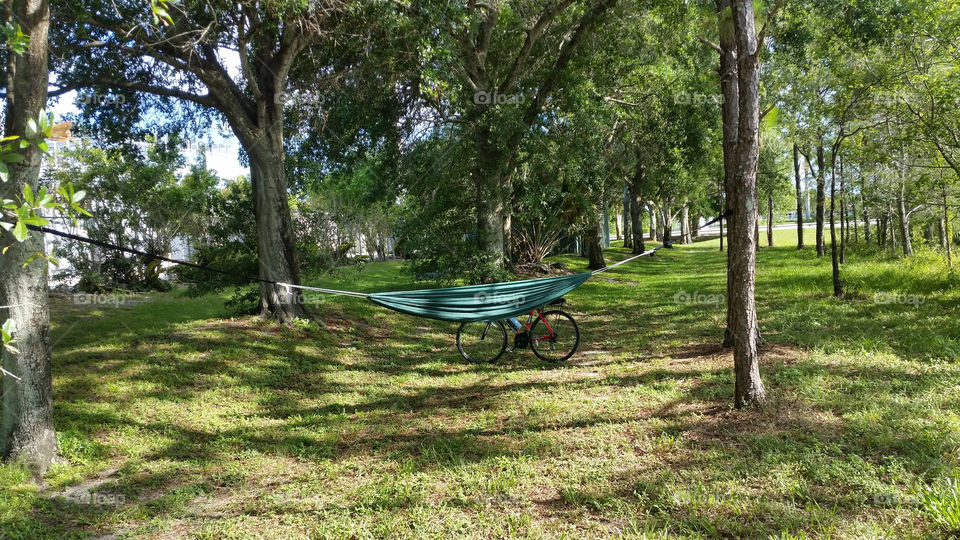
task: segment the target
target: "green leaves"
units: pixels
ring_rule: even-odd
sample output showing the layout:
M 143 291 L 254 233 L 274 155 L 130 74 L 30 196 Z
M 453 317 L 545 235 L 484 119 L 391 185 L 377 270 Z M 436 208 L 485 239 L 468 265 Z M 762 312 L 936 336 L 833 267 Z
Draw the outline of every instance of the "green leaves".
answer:
M 30 38 L 22 32 L 20 25 L 14 23 L 8 22 L 1 27 L 5 38 L 6 46 L 16 54 L 22 54 L 29 45 Z
M 173 20 L 169 12 L 169 5 L 175 2 L 169 0 L 151 0 L 151 10 L 154 24 L 162 24 L 166 26 L 173 24 Z
M 16 330 L 16 325 L 14 319 L 7 319 L 0 328 L 0 341 L 2 341 L 2 347 L 15 353 L 19 352 L 11 346 L 15 341 L 13 337 Z

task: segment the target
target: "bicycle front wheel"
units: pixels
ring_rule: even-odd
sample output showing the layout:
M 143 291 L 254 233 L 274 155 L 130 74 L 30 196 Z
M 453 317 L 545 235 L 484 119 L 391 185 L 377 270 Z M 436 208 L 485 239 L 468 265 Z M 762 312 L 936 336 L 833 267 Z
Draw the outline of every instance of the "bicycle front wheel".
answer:
M 488 322 L 480 321 L 462 323 L 457 333 L 457 347 L 463 358 L 470 362 L 479 363 L 495 362 L 502 355 L 506 348 L 507 342 L 507 332 L 501 321 Z
M 542 360 L 549 362 L 560 362 L 569 359 L 578 349 L 580 338 L 579 328 L 573 317 L 567 313 L 559 310 L 544 311 L 536 320 L 531 329 L 530 343 L 535 354 Z

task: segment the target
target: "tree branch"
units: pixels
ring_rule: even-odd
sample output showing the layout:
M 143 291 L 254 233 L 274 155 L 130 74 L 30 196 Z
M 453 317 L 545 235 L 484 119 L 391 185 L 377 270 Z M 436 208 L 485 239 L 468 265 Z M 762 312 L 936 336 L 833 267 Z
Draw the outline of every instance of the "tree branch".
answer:
M 718 53 L 723 54 L 722 48 L 717 44 L 703 37 L 699 37 L 698 40 L 705 45 L 709 47 Z
M 104 86 L 110 88 L 131 90 L 148 93 L 165 97 L 172 97 L 189 101 L 196 103 L 205 107 L 215 107 L 216 103 L 211 94 L 201 95 L 177 89 L 156 86 L 148 84 L 131 81 L 124 81 L 98 77 L 90 80 L 90 86 Z
M 534 45 L 542 35 L 548 24 L 567 8 L 574 3 L 575 0 L 563 0 L 562 2 L 546 7 L 533 26 L 526 31 L 526 35 L 524 43 L 514 60 L 506 77 L 498 89 L 498 93 L 506 94 L 515 83 L 519 77 L 520 72 L 528 59 Z
M 768 15 L 767 20 L 758 35 L 757 44 L 757 49 L 753 53 L 755 56 L 764 45 L 764 43 L 768 30 L 773 24 L 780 9 L 785 4 L 786 0 L 778 0 L 771 9 Z

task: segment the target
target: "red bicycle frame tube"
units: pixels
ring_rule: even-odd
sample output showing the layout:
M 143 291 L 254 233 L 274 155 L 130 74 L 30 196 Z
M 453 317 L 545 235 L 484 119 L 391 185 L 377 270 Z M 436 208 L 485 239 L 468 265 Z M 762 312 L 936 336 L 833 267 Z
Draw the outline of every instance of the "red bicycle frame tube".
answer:
M 527 323 L 525 325 L 525 331 L 528 332 L 531 330 L 531 322 L 535 314 L 546 326 L 549 332 L 548 335 L 538 338 L 532 338 L 531 341 L 539 341 L 547 339 L 551 339 L 555 337 L 555 333 L 547 320 L 543 316 L 541 310 L 539 309 L 530 311 Z M 515 328 L 515 333 L 520 335 L 520 331 Z

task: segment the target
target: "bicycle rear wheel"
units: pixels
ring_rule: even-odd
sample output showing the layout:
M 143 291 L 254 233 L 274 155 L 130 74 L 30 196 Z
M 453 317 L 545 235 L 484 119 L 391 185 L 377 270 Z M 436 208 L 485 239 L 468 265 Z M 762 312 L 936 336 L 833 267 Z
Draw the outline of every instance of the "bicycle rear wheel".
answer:
M 498 321 L 488 322 L 487 321 L 463 322 L 457 332 L 457 347 L 463 358 L 470 362 L 481 363 L 495 362 L 502 355 L 506 348 L 507 342 L 507 332 L 502 322 Z
M 569 359 L 578 349 L 580 338 L 579 328 L 573 317 L 564 311 L 556 310 L 551 310 L 542 313 L 542 318 L 538 317 L 531 328 L 530 345 L 537 357 L 548 362 L 560 362 Z

